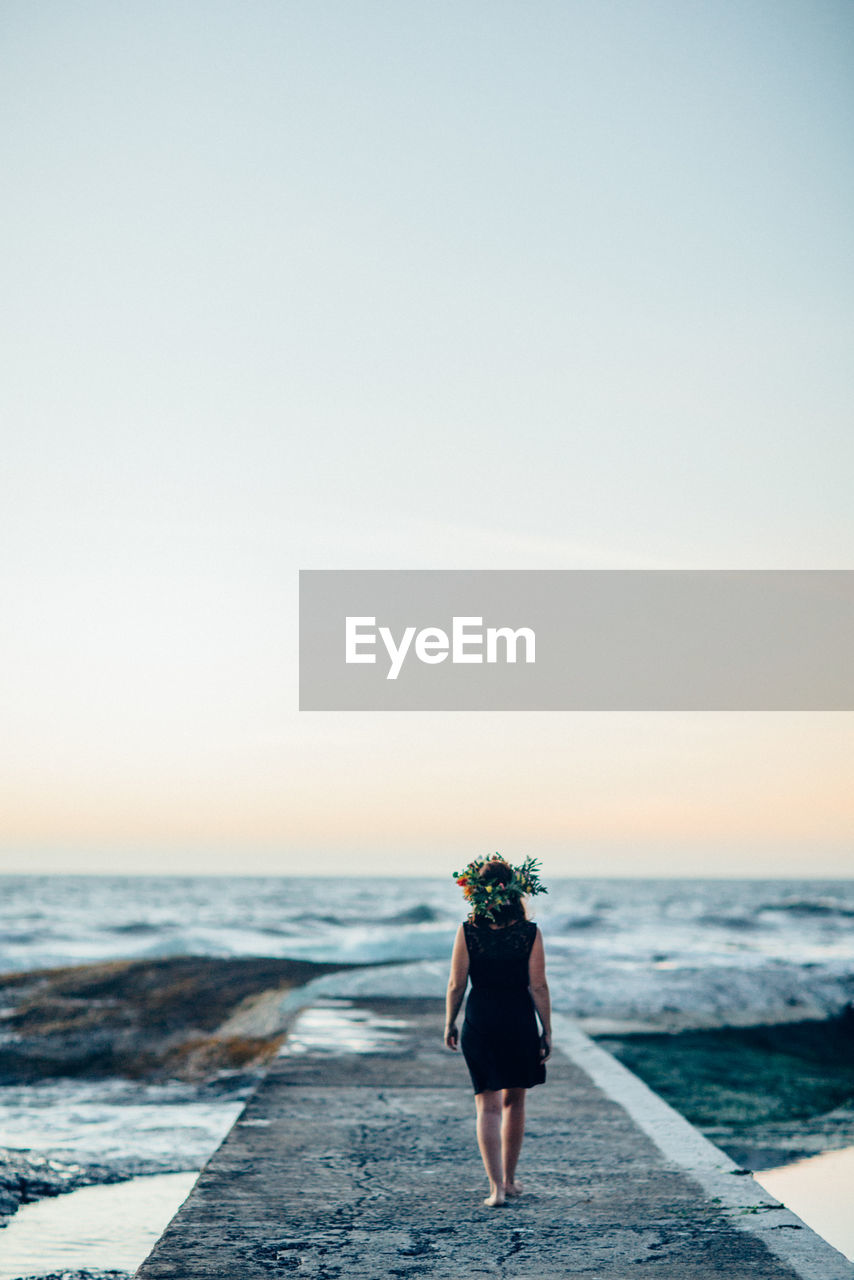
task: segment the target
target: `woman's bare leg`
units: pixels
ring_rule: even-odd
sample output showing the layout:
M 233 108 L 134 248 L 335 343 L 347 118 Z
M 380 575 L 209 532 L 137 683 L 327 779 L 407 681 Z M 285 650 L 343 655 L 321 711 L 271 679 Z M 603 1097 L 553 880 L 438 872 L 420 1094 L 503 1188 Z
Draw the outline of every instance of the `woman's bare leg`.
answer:
M 515 1180 L 515 1174 L 524 1135 L 526 1088 L 511 1088 L 503 1090 L 503 1099 L 501 1133 L 502 1159 L 504 1174 L 504 1190 L 507 1197 L 521 1194 L 522 1188 Z
M 502 1121 L 502 1097 L 500 1092 L 485 1090 L 475 1095 L 477 1114 L 477 1137 L 479 1147 L 490 1185 L 490 1194 L 483 1202 L 490 1207 L 496 1207 L 504 1203 L 504 1177 L 502 1159 L 501 1125 Z

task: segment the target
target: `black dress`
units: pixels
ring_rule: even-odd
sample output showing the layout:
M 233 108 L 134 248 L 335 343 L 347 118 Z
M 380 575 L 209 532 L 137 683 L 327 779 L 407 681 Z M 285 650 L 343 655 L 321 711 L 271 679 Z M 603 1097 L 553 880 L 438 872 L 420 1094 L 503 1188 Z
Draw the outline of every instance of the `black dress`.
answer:
M 540 1039 L 534 1004 L 529 988 L 528 962 L 537 931 L 536 922 L 520 921 L 500 929 L 493 929 L 485 922 L 479 926 L 465 920 L 463 925 L 468 952 L 471 987 L 467 1000 L 460 1042 L 475 1093 L 519 1087 L 529 1088 L 546 1081 L 545 1065 L 540 1059 Z

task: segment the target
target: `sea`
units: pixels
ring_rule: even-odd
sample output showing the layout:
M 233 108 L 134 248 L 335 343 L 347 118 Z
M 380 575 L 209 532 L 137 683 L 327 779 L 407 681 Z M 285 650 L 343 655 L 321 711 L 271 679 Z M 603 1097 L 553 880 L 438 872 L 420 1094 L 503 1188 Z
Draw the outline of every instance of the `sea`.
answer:
M 854 996 L 854 880 L 608 879 L 550 880 L 548 893 L 529 900 L 529 916 L 539 922 L 545 940 L 553 1001 L 558 1009 L 585 1018 L 644 1024 L 718 1025 L 790 1018 L 810 1009 L 819 1017 Z M 370 972 L 351 976 L 349 989 L 388 994 L 443 995 L 453 934 L 466 909 L 453 878 L 297 878 L 198 876 L 0 876 L 0 972 L 117 959 L 187 955 L 284 957 L 370 966 Z
M 549 893 L 530 900 L 529 914 L 542 928 L 553 1004 L 594 1032 L 751 1024 L 832 1015 L 854 999 L 854 880 L 588 879 L 549 880 Z M 147 959 L 185 955 L 227 957 L 261 956 L 344 963 L 353 967 L 314 980 L 313 995 L 340 1014 L 322 1021 L 327 1037 L 347 1021 L 340 1013 L 364 995 L 443 996 L 453 936 L 466 908 L 453 878 L 224 877 L 220 876 L 20 876 L 0 876 L 0 973 L 116 959 Z M 58 1080 L 0 1088 L 0 1147 L 64 1165 L 101 1166 L 152 1190 L 151 1178 L 186 1178 L 198 1170 L 225 1135 L 245 1102 L 246 1083 L 211 1091 L 178 1081 L 158 1084 L 118 1080 Z M 0 1280 L 95 1264 L 94 1240 L 84 1245 L 85 1263 L 43 1222 L 34 1222 L 35 1256 L 25 1269 L 14 1260 L 0 1264 Z M 29 1210 L 50 1213 L 44 1202 L 18 1210 L 10 1225 L 26 1222 Z M 86 1189 L 107 1199 L 115 1190 L 106 1186 Z M 125 1208 L 125 1223 L 141 1216 Z M 59 1260 L 45 1253 L 53 1240 Z M 75 1190 L 59 1201 L 85 1195 Z

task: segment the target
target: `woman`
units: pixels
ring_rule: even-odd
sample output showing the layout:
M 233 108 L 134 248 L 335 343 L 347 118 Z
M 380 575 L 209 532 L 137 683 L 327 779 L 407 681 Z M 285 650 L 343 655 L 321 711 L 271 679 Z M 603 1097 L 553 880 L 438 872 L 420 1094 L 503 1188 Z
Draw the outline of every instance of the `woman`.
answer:
M 472 908 L 469 918 L 458 929 L 454 943 L 446 1004 L 445 1046 L 453 1050 L 462 1049 L 474 1088 L 477 1116 L 477 1140 L 491 1189 L 483 1204 L 496 1208 L 523 1191 L 515 1176 L 524 1133 L 526 1090 L 545 1081 L 545 1064 L 551 1048 L 550 1007 L 542 936 L 536 924 L 526 919 L 523 897 L 547 891 L 539 882 L 535 859 L 528 858 L 517 868 L 497 856 L 475 860 L 463 872 L 454 874 Z M 456 1020 L 469 978 L 471 982 L 461 1037 L 457 1033 Z M 543 1029 L 538 1033 L 535 1010 Z

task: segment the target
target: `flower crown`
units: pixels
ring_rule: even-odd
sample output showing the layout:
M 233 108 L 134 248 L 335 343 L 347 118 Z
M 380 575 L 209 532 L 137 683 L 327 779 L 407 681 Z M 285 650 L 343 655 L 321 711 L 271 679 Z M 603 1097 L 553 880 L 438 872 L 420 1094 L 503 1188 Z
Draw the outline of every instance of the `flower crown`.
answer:
M 473 860 L 463 871 L 452 873 L 456 881 L 462 888 L 464 896 L 472 908 L 472 917 L 481 916 L 493 920 L 496 908 L 517 904 L 520 898 L 548 892 L 539 879 L 537 858 L 528 857 L 518 866 L 508 865 L 510 876 L 507 883 L 495 882 L 486 882 L 480 877 L 481 868 L 495 860 L 504 861 L 498 853 Z

